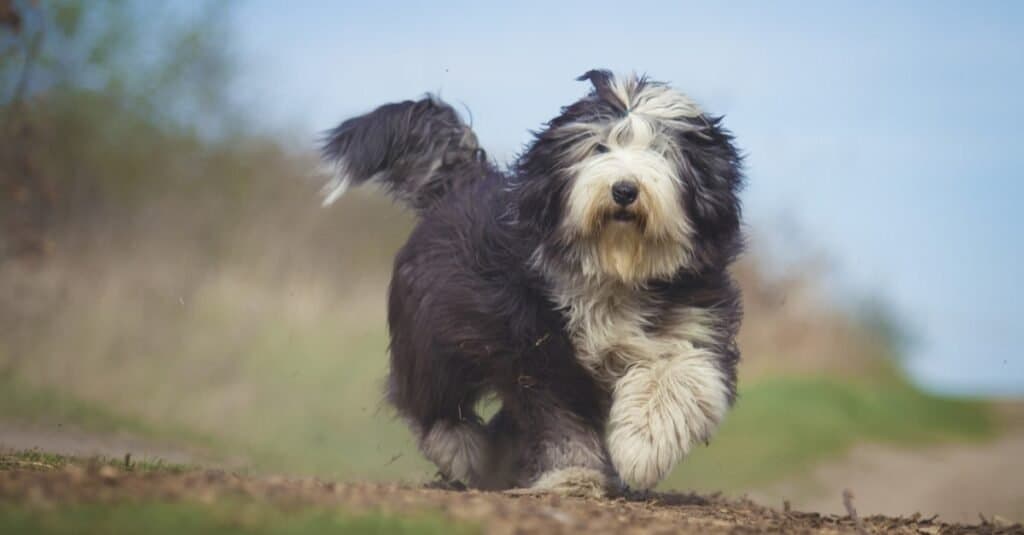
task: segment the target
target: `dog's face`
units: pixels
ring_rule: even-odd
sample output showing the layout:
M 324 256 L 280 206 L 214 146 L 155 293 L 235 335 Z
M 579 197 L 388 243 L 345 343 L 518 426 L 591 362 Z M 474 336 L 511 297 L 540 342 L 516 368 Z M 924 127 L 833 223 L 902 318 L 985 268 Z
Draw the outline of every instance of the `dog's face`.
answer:
M 517 164 L 524 173 L 524 216 L 537 218 L 552 242 L 544 245 L 576 260 L 584 276 L 609 277 L 630 283 L 670 277 L 682 269 L 701 269 L 721 262 L 736 246 L 739 223 L 738 190 L 742 181 L 739 155 L 717 119 L 707 117 L 689 98 L 665 85 L 634 76 L 618 79 L 606 71 L 590 71 L 580 78 L 592 82 L 594 90 L 550 122 Z

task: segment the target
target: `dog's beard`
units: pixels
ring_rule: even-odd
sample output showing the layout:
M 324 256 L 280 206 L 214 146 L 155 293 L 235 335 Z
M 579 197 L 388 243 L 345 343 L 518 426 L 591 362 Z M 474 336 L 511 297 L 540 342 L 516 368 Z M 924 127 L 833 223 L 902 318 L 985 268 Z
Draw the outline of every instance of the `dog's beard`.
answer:
M 676 243 L 651 239 L 645 235 L 640 224 L 635 221 L 615 221 L 602 227 L 598 234 L 585 245 L 582 252 L 583 270 L 585 275 L 609 277 L 628 284 L 636 284 L 653 279 L 670 276 L 686 264 L 688 257 L 684 248 Z
M 661 221 L 665 217 L 683 217 L 676 209 L 667 214 L 652 207 L 649 199 L 641 200 L 627 209 L 597 198 L 581 220 L 575 221 L 567 227 L 572 245 L 578 250 L 583 274 L 590 278 L 609 278 L 629 284 L 636 284 L 653 279 L 670 277 L 690 261 L 689 234 L 681 232 L 679 221 Z M 676 234 L 667 230 L 676 229 Z
M 616 212 L 608 223 L 599 232 L 594 249 L 598 265 L 604 274 L 629 282 L 634 280 L 643 275 L 645 259 L 649 256 L 643 235 L 642 222 L 630 212 Z M 632 214 L 632 219 L 624 218 Z

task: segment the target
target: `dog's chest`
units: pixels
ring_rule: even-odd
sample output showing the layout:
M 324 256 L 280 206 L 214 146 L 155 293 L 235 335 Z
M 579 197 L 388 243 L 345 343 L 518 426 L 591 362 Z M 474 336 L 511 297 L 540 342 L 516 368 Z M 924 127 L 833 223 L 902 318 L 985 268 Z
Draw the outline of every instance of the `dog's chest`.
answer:
M 564 296 L 561 302 L 577 358 L 598 379 L 609 384 L 621 377 L 630 366 L 642 361 L 666 358 L 686 353 L 698 344 L 703 345 L 713 343 L 716 336 L 714 317 L 706 310 L 678 304 L 665 303 L 652 296 L 627 292 L 603 291 L 599 290 Z
M 569 333 L 573 343 L 577 359 L 600 380 L 612 382 L 637 360 L 651 357 L 658 349 L 660 335 L 652 330 L 658 310 L 652 303 L 638 295 L 601 288 L 594 288 L 562 297 L 562 310 L 566 316 Z

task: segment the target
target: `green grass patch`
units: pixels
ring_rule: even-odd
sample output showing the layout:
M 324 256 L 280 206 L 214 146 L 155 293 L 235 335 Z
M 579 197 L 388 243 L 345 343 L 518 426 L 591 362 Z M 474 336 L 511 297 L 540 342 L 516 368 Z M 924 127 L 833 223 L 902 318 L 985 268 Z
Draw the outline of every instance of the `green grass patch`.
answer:
M 113 431 L 128 430 L 146 434 L 154 433 L 155 429 L 141 420 L 119 415 L 100 405 L 86 402 L 53 389 L 36 387 L 18 379 L 11 372 L 0 372 L 0 418 L 24 422 L 41 422 L 77 425 L 97 431 Z
M 23 470 L 42 471 L 59 470 L 71 464 L 86 466 L 95 465 L 109 465 L 126 472 L 147 472 L 182 473 L 197 468 L 193 466 L 167 462 L 159 459 L 147 459 L 139 460 L 127 455 L 121 458 L 98 456 L 87 458 L 75 458 L 53 453 L 36 450 L 27 450 L 0 454 L 0 470 Z
M 124 414 L 100 403 L 86 401 L 53 388 L 34 386 L 9 371 L 0 371 L 0 420 L 32 424 L 66 426 L 102 433 L 126 432 L 138 436 L 175 443 L 214 448 L 213 438 L 181 425 L 151 422 L 139 417 Z
M 149 535 L 177 535 L 181 534 L 206 535 L 227 533 L 261 535 L 296 535 L 330 533 L 387 534 L 467 534 L 479 532 L 474 527 L 452 523 L 438 516 L 426 515 L 401 516 L 384 514 L 356 514 L 321 508 L 308 508 L 286 511 L 265 504 L 251 503 L 220 503 L 209 505 L 186 503 L 124 503 L 120 504 L 90 504 L 41 509 L 0 504 L 0 533 L 27 533 L 51 535 L 103 535 L 115 533 L 145 533 Z
M 924 446 L 948 440 L 981 440 L 993 436 L 997 430 L 996 419 L 989 405 L 982 401 L 947 398 L 928 394 L 895 377 L 887 377 L 875 382 L 846 382 L 829 378 L 783 378 L 768 380 L 742 389 L 736 406 L 709 447 L 701 447 L 682 463 L 664 484 L 662 488 L 737 490 L 803 471 L 818 461 L 837 456 L 856 443 L 870 441 L 896 444 L 908 447 Z

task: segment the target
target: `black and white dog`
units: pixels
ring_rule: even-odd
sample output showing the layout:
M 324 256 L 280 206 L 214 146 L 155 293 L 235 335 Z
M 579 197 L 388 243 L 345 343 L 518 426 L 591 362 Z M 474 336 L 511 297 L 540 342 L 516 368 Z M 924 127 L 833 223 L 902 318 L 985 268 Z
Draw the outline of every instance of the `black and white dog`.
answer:
M 434 97 L 385 105 L 329 131 L 321 151 L 334 176 L 325 189 L 328 204 L 350 185 L 376 181 L 417 211 L 420 220 L 394 262 L 388 313 L 391 360 L 388 399 L 409 422 L 424 455 L 447 477 L 480 488 L 526 487 L 564 492 L 654 487 L 695 444 L 707 442 L 735 399 L 738 352 L 735 340 L 741 317 L 739 292 L 727 269 L 742 248 L 739 190 L 743 182 L 741 157 L 719 119 L 706 114 L 689 98 L 665 85 L 639 76 L 616 77 L 606 70 L 591 70 L 582 76 L 594 89 L 547 124 L 506 172 L 489 163 L 474 134 L 452 107 Z M 502 409 L 486 423 L 473 410 L 487 394 L 497 395 Z

